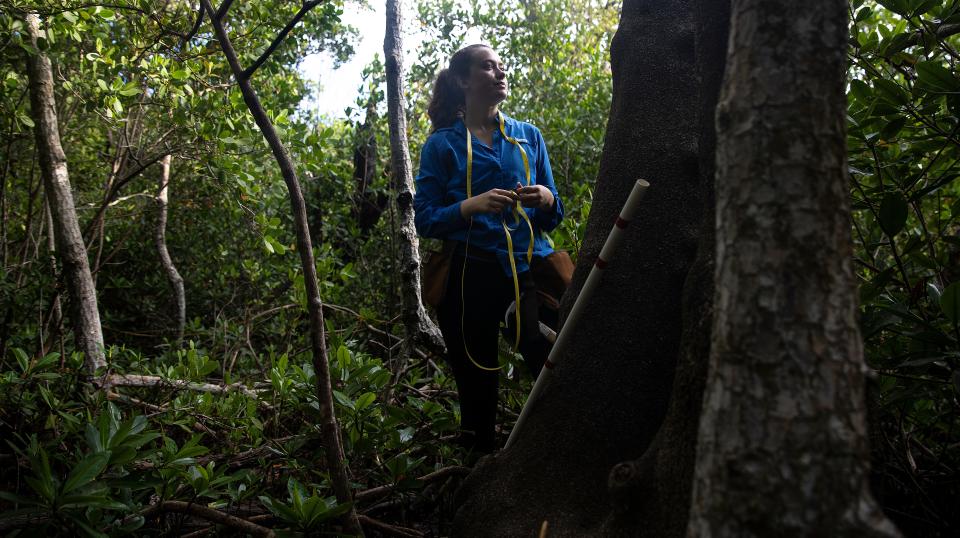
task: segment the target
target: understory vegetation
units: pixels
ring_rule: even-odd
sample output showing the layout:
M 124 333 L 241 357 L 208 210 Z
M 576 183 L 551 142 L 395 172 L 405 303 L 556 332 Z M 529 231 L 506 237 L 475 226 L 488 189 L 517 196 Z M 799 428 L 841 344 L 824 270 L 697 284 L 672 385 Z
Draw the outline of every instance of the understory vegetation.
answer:
M 97 2 L 0 0 L 0 408 L 0 535 L 162 536 L 274 532 L 278 535 L 337 534 L 345 506 L 334 497 L 321 436 L 303 276 L 298 262 L 287 194 L 276 163 L 252 119 L 208 24 L 193 30 L 197 5 L 182 0 Z M 960 3 L 956 0 L 853 0 L 850 7 L 848 142 L 855 250 L 851 259 L 860 282 L 863 344 L 869 368 L 874 490 L 888 514 L 909 536 L 948 536 L 960 529 L 960 221 Z M 324 95 L 297 66 L 305 55 L 322 51 L 341 63 L 352 55 L 359 31 L 342 24 L 343 0 L 319 3 L 251 78 L 297 167 L 304 188 L 322 295 L 335 408 L 360 521 L 368 535 L 442 536 L 450 533 L 456 489 L 477 458 L 456 444 L 459 417 L 455 385 L 440 356 L 421 349 L 405 357 L 400 302 L 398 218 L 392 195 L 383 61 L 372 60 L 345 120 L 321 116 L 311 109 Z M 406 60 L 408 136 L 414 161 L 429 131 L 426 107 L 432 79 L 475 27 L 508 64 L 512 91 L 503 111 L 540 127 L 568 217 L 550 239 L 576 257 L 589 214 L 610 105 L 609 47 L 618 21 L 619 3 L 593 0 L 420 0 L 407 26 L 424 40 Z M 54 250 L 38 160 L 25 64 L 33 49 L 25 36 L 24 15 L 38 12 L 46 34 L 39 47 L 52 58 L 60 133 L 97 291 L 109 372 L 143 377 L 143 386 L 97 386 L 74 347 L 65 288 Z M 236 2 L 228 18 L 233 43 L 245 65 L 253 62 L 297 11 L 299 2 Z M 505 440 L 531 386 L 520 359 L 502 348 L 500 439 Z M 187 316 L 178 320 L 176 298 L 157 253 L 163 157 L 170 156 L 165 247 L 183 280 Z

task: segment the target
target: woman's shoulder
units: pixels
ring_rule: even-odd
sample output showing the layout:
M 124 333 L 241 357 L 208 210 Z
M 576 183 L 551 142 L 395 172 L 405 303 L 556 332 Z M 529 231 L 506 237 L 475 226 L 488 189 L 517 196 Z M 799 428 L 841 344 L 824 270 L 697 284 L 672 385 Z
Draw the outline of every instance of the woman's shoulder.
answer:
M 429 134 L 424 144 L 425 148 L 429 146 L 436 149 L 453 145 L 456 136 L 455 125 L 443 127 L 438 128 Z
M 540 130 L 536 126 L 531 123 L 510 117 L 509 115 L 504 114 L 504 118 L 505 126 L 512 132 L 511 136 L 518 138 L 525 138 L 532 142 L 542 137 Z

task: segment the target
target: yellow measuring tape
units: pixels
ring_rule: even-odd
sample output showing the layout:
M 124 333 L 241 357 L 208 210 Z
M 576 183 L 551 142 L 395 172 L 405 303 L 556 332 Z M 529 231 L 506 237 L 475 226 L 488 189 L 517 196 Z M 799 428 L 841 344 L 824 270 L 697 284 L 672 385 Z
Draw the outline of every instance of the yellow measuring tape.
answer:
M 513 247 L 512 231 L 505 221 L 501 220 L 507 243 L 509 261 L 512 273 L 515 296 L 515 339 L 512 351 L 516 352 L 519 346 L 520 336 L 520 298 L 519 283 Z M 526 185 L 530 187 L 531 177 L 528 157 L 520 142 L 506 134 L 503 114 L 498 112 L 499 124 L 500 131 L 505 139 L 516 146 L 520 150 L 524 166 Z M 527 251 L 527 261 L 529 266 L 532 260 L 534 237 L 531 221 L 518 200 L 514 205 L 513 209 L 515 225 L 519 225 L 520 218 L 526 221 L 530 234 L 530 239 Z M 472 136 L 465 122 L 467 155 L 466 178 L 466 198 L 472 197 L 472 165 L 473 161 Z M 471 217 L 468 232 L 461 275 L 461 336 L 464 332 L 465 302 L 464 294 L 465 274 L 469 245 L 469 239 L 474 219 Z M 487 367 L 478 363 L 471 355 L 464 338 L 464 349 L 468 358 L 477 368 L 487 371 L 498 371 L 504 366 L 492 367 Z

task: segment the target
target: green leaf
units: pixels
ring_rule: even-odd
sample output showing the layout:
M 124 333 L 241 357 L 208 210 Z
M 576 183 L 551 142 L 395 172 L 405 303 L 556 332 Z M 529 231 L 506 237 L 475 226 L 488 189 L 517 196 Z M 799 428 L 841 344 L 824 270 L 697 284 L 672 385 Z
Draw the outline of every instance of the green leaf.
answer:
M 376 395 L 372 392 L 368 392 L 358 397 L 355 403 L 355 410 L 360 411 L 372 404 L 376 400 Z
M 865 104 L 872 99 L 873 92 L 869 85 L 862 81 L 857 79 L 855 79 L 850 82 L 850 93 L 856 100 Z
M 101 452 L 90 454 L 78 463 L 71 472 L 63 486 L 63 493 L 67 493 L 84 486 L 88 484 L 93 480 L 105 469 L 109 462 L 111 455 L 110 451 Z
M 907 203 L 903 196 L 899 193 L 889 193 L 881 202 L 879 212 L 879 218 L 881 227 L 888 236 L 892 237 L 902 230 L 906 222 L 908 211 Z
M 30 368 L 30 362 L 28 354 L 24 350 L 20 348 L 13 348 L 13 353 L 22 371 L 22 372 L 26 373 Z
M 29 128 L 33 128 L 35 125 L 34 121 L 26 114 L 19 111 L 16 115 L 18 121 L 24 125 Z
M 909 98 L 905 90 L 898 84 L 892 80 L 882 79 L 878 79 L 874 81 L 874 87 L 878 96 L 883 100 L 892 104 L 900 106 L 907 104 L 909 102 Z
M 902 116 L 898 116 L 886 123 L 881 129 L 879 135 L 880 139 L 887 141 L 897 136 L 904 126 L 906 122 L 906 118 Z
M 956 326 L 960 321 L 960 281 L 947 286 L 940 297 L 940 307 L 948 319 Z
M 917 63 L 916 68 L 918 75 L 917 87 L 936 92 L 953 92 L 960 91 L 960 80 L 948 69 L 943 66 L 940 61 L 925 61 Z

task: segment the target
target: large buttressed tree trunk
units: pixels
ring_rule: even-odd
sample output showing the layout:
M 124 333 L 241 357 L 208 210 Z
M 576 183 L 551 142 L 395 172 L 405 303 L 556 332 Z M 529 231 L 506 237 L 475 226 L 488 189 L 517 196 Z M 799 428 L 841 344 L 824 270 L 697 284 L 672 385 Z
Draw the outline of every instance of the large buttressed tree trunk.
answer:
M 77 219 L 68 171 L 66 157 L 61 145 L 54 93 L 54 85 L 50 60 L 37 46 L 40 35 L 39 18 L 31 13 L 25 19 L 30 42 L 35 50 L 28 54 L 27 62 L 32 115 L 34 119 L 38 154 L 45 192 L 51 213 L 58 257 L 63 267 L 63 275 L 67 285 L 71 322 L 73 327 L 77 350 L 85 353 L 85 365 L 92 375 L 97 368 L 106 366 L 103 348 L 103 339 L 97 303 L 96 290 L 91 273 L 86 249 Z
M 651 443 L 665 414 L 681 339 L 681 300 L 685 280 L 695 256 L 702 221 L 704 185 L 701 175 L 699 142 L 702 129 L 697 51 L 697 4 L 691 0 L 624 1 L 620 24 L 612 46 L 613 98 L 598 180 L 586 236 L 574 282 L 563 303 L 569 309 L 636 178 L 645 178 L 651 184 L 638 216 L 627 230 L 628 236 L 589 302 L 571 343 L 510 449 L 482 462 L 461 489 L 455 534 L 459 536 L 527 536 L 535 533 L 546 519 L 550 536 L 577 536 L 602 533 L 612 505 L 607 476 L 616 464 L 639 458 Z
M 863 355 L 857 323 L 845 141 L 846 100 L 844 90 L 847 3 L 842 0 L 819 2 L 815 8 L 789 0 L 732 0 L 731 45 L 717 118 L 717 269 L 713 339 L 700 431 L 688 536 L 896 536 L 896 531 L 869 496 Z

